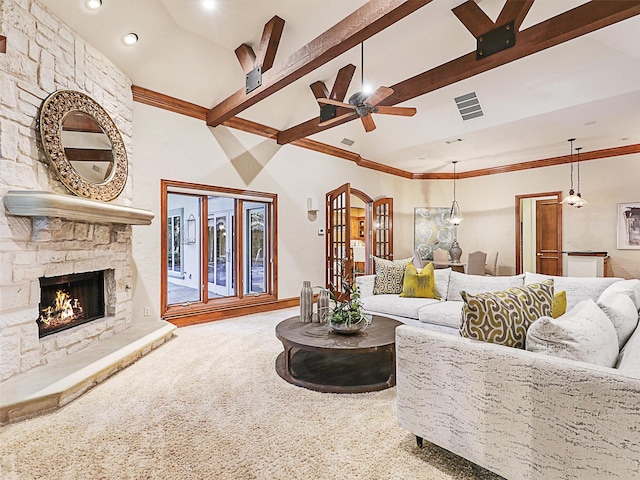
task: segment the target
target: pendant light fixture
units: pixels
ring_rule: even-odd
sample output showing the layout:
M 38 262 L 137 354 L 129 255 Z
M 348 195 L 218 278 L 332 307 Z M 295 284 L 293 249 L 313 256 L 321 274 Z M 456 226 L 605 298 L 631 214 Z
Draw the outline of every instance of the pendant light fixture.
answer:
M 454 179 L 453 200 L 448 221 L 452 224 L 456 226 L 460 224 L 463 219 L 459 206 L 456 200 L 456 165 L 457 161 L 453 161 L 454 171 Z
M 578 190 L 576 195 L 578 199 L 573 206 L 580 208 L 589 203 L 582 198 L 580 191 L 580 151 L 583 147 L 576 147 L 577 155 L 577 190 Z
M 575 206 L 576 202 L 580 201 L 580 197 L 576 195 L 573 186 L 573 143 L 575 140 L 575 138 L 568 139 L 571 145 L 570 158 L 570 182 L 571 180 L 569 194 L 560 202 L 571 206 Z

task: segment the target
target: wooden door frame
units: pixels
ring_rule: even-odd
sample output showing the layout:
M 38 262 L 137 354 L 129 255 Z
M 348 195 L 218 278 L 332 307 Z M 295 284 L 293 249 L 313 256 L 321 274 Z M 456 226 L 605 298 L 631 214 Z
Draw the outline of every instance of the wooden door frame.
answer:
M 559 247 L 559 275 L 562 275 L 563 271 L 562 252 L 562 204 L 560 203 L 562 199 L 562 191 L 554 191 L 552 192 L 548 192 L 520 195 L 516 195 L 515 200 L 515 253 L 516 275 L 523 273 L 522 270 L 523 266 L 521 261 L 522 245 L 522 239 L 520 227 L 521 221 L 521 200 L 530 198 L 551 197 L 556 197 L 558 202 L 557 215 L 557 240 Z

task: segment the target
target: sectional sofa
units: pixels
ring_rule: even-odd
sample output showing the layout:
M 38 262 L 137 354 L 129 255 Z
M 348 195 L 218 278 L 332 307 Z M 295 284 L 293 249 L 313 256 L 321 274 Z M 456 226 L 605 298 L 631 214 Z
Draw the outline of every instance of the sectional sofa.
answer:
M 465 458 L 510 480 L 567 479 L 591 480 L 640 478 L 640 330 L 637 326 L 640 315 L 640 280 L 596 278 L 548 277 L 529 273 L 511 277 L 488 277 L 466 278 L 455 272 L 445 272 L 436 270 L 436 286 L 444 300 L 404 298 L 391 295 L 372 295 L 371 278 L 358 278 L 366 309 L 399 319 L 405 323 L 396 329 L 397 391 L 397 412 L 399 425 L 415 435 L 420 446 L 424 439 Z M 527 332 L 527 350 L 461 337 L 458 330 L 463 303 L 458 297 L 461 290 L 502 289 L 503 282 L 526 285 L 553 278 L 555 291 L 564 289 L 567 293 L 567 312 L 556 319 L 543 317 L 533 323 Z

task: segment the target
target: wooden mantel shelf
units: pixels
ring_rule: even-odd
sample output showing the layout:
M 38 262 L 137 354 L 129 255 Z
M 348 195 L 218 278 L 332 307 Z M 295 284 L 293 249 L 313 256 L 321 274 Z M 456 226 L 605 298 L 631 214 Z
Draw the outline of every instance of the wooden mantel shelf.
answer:
M 72 196 L 41 191 L 10 191 L 2 198 L 9 214 L 20 216 L 43 217 L 58 217 L 70 220 L 101 223 L 116 223 L 134 225 L 150 225 L 154 216 L 153 212 L 146 210 Z

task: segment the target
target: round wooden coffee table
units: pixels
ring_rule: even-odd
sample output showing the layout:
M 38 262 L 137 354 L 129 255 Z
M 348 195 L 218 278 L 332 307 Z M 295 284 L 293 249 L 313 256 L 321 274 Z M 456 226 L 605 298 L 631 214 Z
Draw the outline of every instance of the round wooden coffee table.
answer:
M 395 328 L 402 323 L 382 316 L 373 316 L 371 324 L 363 331 L 352 335 L 346 335 L 330 332 L 326 323 L 302 323 L 297 316 L 280 322 L 276 327 L 276 336 L 283 343 L 284 351 L 276 358 L 276 371 L 287 382 L 310 389 L 323 392 L 342 393 L 359 393 L 386 389 L 395 385 Z

